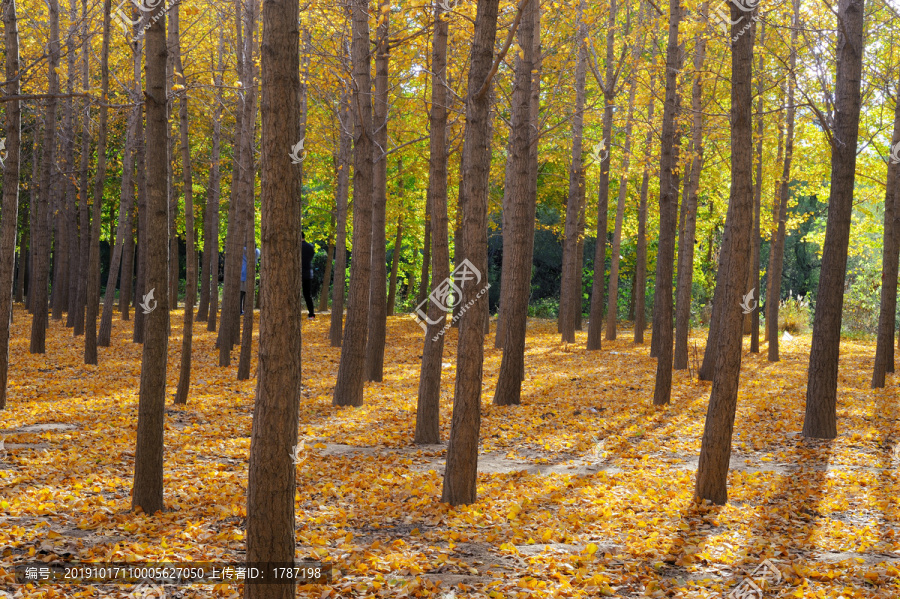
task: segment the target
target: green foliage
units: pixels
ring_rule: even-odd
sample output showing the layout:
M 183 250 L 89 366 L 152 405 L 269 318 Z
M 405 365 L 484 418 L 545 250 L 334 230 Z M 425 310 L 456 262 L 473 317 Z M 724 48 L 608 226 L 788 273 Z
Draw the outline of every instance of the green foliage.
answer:
M 543 298 L 529 304 L 528 311 L 528 316 L 538 318 L 549 318 L 553 319 L 558 317 L 559 311 L 559 299 L 557 298 L 547 297 L 549 298 Z

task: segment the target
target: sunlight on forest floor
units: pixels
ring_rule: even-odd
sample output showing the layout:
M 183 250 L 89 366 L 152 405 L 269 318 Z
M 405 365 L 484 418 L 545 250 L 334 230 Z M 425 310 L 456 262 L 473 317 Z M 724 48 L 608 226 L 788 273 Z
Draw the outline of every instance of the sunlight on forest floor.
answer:
M 297 555 L 333 563 L 332 585 L 300 587 L 302 597 L 730 597 L 749 576 L 772 597 L 900 597 L 900 545 L 896 443 L 900 444 L 896 377 L 889 377 L 887 389 L 869 390 L 875 342 L 843 342 L 837 411 L 840 436 L 833 443 L 806 441 L 801 437 L 809 335 L 782 343 L 782 363 L 769 364 L 763 354 L 744 356 L 726 507 L 693 506 L 691 496 L 710 385 L 675 372 L 671 406 L 661 409 L 651 406 L 656 363 L 625 329 L 598 352 L 586 352 L 584 332 L 574 345 L 560 344 L 554 321 L 530 320 L 522 406 L 490 406 L 501 357 L 490 336 L 486 343 L 478 504 L 453 510 L 440 502 L 444 446 L 413 446 L 422 331 L 408 315 L 389 318 L 384 384 L 367 384 L 363 408 L 332 408 L 331 398 L 340 352 L 327 343 L 328 317 L 303 322 L 303 391 L 299 432 L 307 447 L 297 471 Z M 181 313 L 174 318 L 170 337 L 165 442 L 165 515 L 130 514 L 141 348 L 131 342 L 131 324 L 114 320 L 113 348 L 100 348 L 100 366 L 83 366 L 83 342 L 57 321 L 51 323 L 45 356 L 27 354 L 30 319 L 17 306 L 12 334 L 9 402 L 0 419 L 6 454 L 0 453 L 0 597 L 129 597 L 128 586 L 24 586 L 15 584 L 11 565 L 56 556 L 63 560 L 240 562 L 243 558 L 243 520 L 255 380 L 235 382 L 237 351 L 231 368 L 218 368 L 213 334 L 196 324 L 191 394 L 186 408 L 172 407 L 180 357 Z M 455 373 L 456 331 L 450 330 L 445 351 L 441 422 L 442 440 L 448 435 Z M 167 597 L 239 597 L 237 584 L 166 587 Z M 767 558 L 781 573 L 765 582 L 752 574 Z M 72 425 L 44 430 L 22 428 L 42 422 Z

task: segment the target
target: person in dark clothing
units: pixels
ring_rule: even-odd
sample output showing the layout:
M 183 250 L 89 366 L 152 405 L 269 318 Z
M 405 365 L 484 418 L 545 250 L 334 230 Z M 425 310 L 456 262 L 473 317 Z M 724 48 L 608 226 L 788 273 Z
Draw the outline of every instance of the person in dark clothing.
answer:
M 315 249 L 313 245 L 305 240 L 305 233 L 301 232 L 302 244 L 302 288 L 310 319 L 315 318 L 314 305 L 312 297 L 313 277 L 313 273 L 312 262 L 315 255 Z

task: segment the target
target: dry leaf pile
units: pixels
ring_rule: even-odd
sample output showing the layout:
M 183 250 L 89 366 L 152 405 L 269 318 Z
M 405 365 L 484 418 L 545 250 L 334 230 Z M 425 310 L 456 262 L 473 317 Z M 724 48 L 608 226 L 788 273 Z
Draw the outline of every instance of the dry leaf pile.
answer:
M 574 345 L 560 344 L 553 321 L 529 322 L 523 405 L 503 408 L 490 405 L 501 357 L 489 338 L 486 351 L 478 504 L 453 509 L 439 502 L 446 445 L 419 447 L 412 445 L 422 342 L 421 329 L 407 317 L 389 318 L 384 383 L 367 385 L 363 408 L 341 409 L 330 406 L 340 351 L 327 345 L 327 317 L 304 322 L 302 398 L 299 433 L 305 444 L 297 468 L 297 557 L 329 561 L 334 575 L 331 585 L 299 587 L 302 597 L 727 597 L 767 559 L 782 579 L 761 583 L 767 597 L 900 597 L 900 546 L 897 463 L 900 458 L 896 379 L 884 390 L 869 390 L 874 342 L 843 342 L 838 407 L 840 437 L 831 443 L 801 438 L 809 336 L 784 343 L 780 364 L 745 352 L 726 507 L 695 505 L 690 502 L 710 385 L 675 373 L 671 406 L 661 409 L 651 406 L 655 367 L 648 345 L 634 346 L 627 332 L 597 352 L 585 352 L 583 333 Z M 165 495 L 168 512 L 154 516 L 130 512 L 141 347 L 131 343 L 131 325 L 116 320 L 112 348 L 101 348 L 99 367 L 82 365 L 82 343 L 58 322 L 51 322 L 45 356 L 27 353 L 29 318 L 17 308 L 13 330 L 8 408 L 0 416 L 0 536 L 0 589 L 12 597 L 129 597 L 129 586 L 16 586 L 12 566 L 34 560 L 226 562 L 242 561 L 247 469 L 255 380 L 236 382 L 234 368 L 218 368 L 213 336 L 201 322 L 195 328 L 193 382 L 187 407 L 171 406 L 180 358 L 180 313 L 172 321 L 165 440 Z M 450 330 L 444 360 L 442 439 L 448 436 L 455 372 L 456 331 Z M 240 597 L 238 584 L 166 587 L 167 597 Z

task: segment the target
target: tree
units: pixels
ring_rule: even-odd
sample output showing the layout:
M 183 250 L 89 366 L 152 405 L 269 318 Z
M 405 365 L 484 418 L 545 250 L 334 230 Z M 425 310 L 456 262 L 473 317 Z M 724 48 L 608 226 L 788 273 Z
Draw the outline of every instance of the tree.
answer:
M 352 18 L 353 105 L 355 109 L 355 118 L 353 204 L 353 257 L 351 265 L 349 304 L 352 309 L 348 311 L 345 331 L 341 347 L 341 358 L 333 398 L 334 405 L 360 406 L 363 402 L 365 355 L 368 322 L 367 313 L 359 307 L 368 305 L 370 289 L 373 177 L 373 127 L 371 95 L 371 53 L 369 46 L 368 0 L 354 0 L 352 4 Z
M 893 349 L 897 295 L 898 261 L 900 254 L 900 194 L 897 189 L 900 184 L 900 162 L 889 160 L 885 196 L 883 258 L 880 315 L 872 384 L 872 388 L 883 388 L 885 384 L 885 372 L 894 372 L 894 353 Z M 900 147 L 900 91 L 900 84 L 898 84 L 895 100 L 895 117 L 891 148 Z
M 653 331 L 653 338 L 658 340 L 658 358 L 653 402 L 656 406 L 670 403 L 673 359 L 672 295 L 673 269 L 677 216 L 678 183 L 674 171 L 677 161 L 677 147 L 678 141 L 675 119 L 678 109 L 677 73 L 681 71 L 683 50 L 678 40 L 682 11 L 680 0 L 670 0 L 670 15 L 666 59 L 666 80 L 661 135 L 660 166 L 660 229 L 657 259 L 654 321 L 657 325 Z
M 166 68 L 167 58 L 165 5 L 159 4 L 152 14 L 146 35 L 145 90 L 147 194 L 146 239 L 142 240 L 147 253 L 145 286 L 158 304 L 145 318 L 142 358 L 132 506 L 150 514 L 164 509 L 163 492 L 164 413 L 168 339 L 168 229 L 167 172 L 169 164 L 167 158 L 168 136 L 166 85 Z
M 740 306 L 749 272 L 753 213 L 752 97 L 752 59 L 756 31 L 755 10 L 746 12 L 732 4 L 731 11 L 731 49 L 732 67 L 731 90 L 731 192 L 721 253 L 720 268 L 717 278 L 721 280 L 721 329 L 717 340 L 715 372 L 703 435 L 695 489 L 695 497 L 723 505 L 727 500 L 727 475 L 731 450 L 731 440 L 736 407 L 740 373 L 743 324 L 743 314 Z M 747 23 L 751 24 L 749 30 L 744 28 Z
M 388 92 L 390 0 L 380 0 L 376 36 L 374 102 L 373 191 L 370 277 L 365 361 L 366 379 L 375 382 L 381 382 L 383 377 L 384 349 L 386 330 L 386 229 L 388 118 L 389 97 Z
M 299 5 L 288 0 L 267 0 L 263 5 L 263 33 L 261 59 L 261 195 L 262 209 L 261 232 L 261 297 L 258 381 L 251 437 L 247 502 L 246 551 L 247 562 L 293 564 L 295 554 L 295 525 L 296 467 L 291 457 L 296 446 L 301 388 L 301 245 L 300 234 L 301 214 L 299 176 L 293 176 L 289 150 L 295 143 L 296 129 L 284 123 L 298 123 L 299 113 L 296 90 L 299 84 Z M 288 599 L 294 597 L 294 580 L 280 584 L 244 585 L 244 597 L 248 599 Z M 248 257 L 248 272 L 254 259 Z
M 534 233 L 536 201 L 531 180 L 537 178 L 537 171 L 532 169 L 531 158 L 533 132 L 536 123 L 532 121 L 531 98 L 533 86 L 538 85 L 539 74 L 535 72 L 535 57 L 534 46 L 535 24 L 534 10 L 539 10 L 536 0 L 526 0 L 518 31 L 518 44 L 524 50 L 516 59 L 507 173 L 508 203 L 503 209 L 510 212 L 504 220 L 508 223 L 504 230 L 504 254 L 503 267 L 507 274 L 503 283 L 506 287 L 506 294 L 501 301 L 504 325 L 503 355 L 493 402 L 497 405 L 515 405 L 521 402 L 521 385 L 523 378 L 528 296 L 530 292 L 533 256 L 530 251 Z
M 329 333 L 331 347 L 340 347 L 343 335 L 343 311 L 346 285 L 345 281 L 347 259 L 346 236 L 352 136 L 351 135 L 352 119 L 349 94 L 345 91 L 341 97 L 338 113 L 339 139 L 338 146 L 334 159 L 336 171 L 335 196 L 335 204 L 337 216 L 336 249 L 332 293 L 332 308 Z
M 9 358 L 9 342 L 13 292 L 13 277 L 15 269 L 15 252 L 18 217 L 18 191 L 20 160 L 21 112 L 19 100 L 12 100 L 6 103 L 5 136 L 6 152 L 2 191 L 2 211 L 0 221 L 0 256 L 4 257 L 0 263 L 0 410 L 4 409 L 6 405 Z M 0 10 L 4 26 L 6 96 L 19 96 L 19 41 L 15 0 L 3 0 Z
M 654 137 L 652 126 L 655 106 L 655 77 L 651 74 L 650 83 L 650 98 L 647 110 L 648 129 L 645 140 L 645 150 L 643 175 L 641 183 L 638 216 L 638 233 L 636 247 L 635 302 L 634 342 L 642 345 L 646 326 L 645 318 L 646 312 L 646 287 L 647 243 L 646 229 L 647 219 L 647 202 L 649 190 L 649 164 Z M 652 47 L 656 47 L 655 39 Z
M 110 25 L 110 0 L 104 0 L 103 9 L 103 30 L 101 60 L 101 101 L 97 153 L 98 157 L 95 178 L 93 207 L 91 221 L 87 292 L 84 359 L 86 364 L 98 364 L 97 340 L 97 322 L 99 310 L 100 280 L 100 240 L 101 214 L 106 174 L 106 151 L 108 127 L 109 61 Z M 115 287 L 115 275 L 111 271 L 109 284 Z
M 48 0 L 48 18 L 50 31 L 48 73 L 48 98 L 45 105 L 43 150 L 39 194 L 33 218 L 32 238 L 34 245 L 34 267 L 29 295 L 32 300 L 33 316 L 30 343 L 30 353 L 45 353 L 46 333 L 48 317 L 48 281 L 50 250 L 49 214 L 53 176 L 52 168 L 55 163 L 56 135 L 56 118 L 59 90 L 58 66 L 60 57 L 59 36 L 59 19 L 58 0 Z
M 832 151 L 831 164 L 832 172 L 826 230 L 811 344 L 803 435 L 807 437 L 832 439 L 837 436 L 836 403 L 844 283 L 846 270 L 855 178 L 857 145 L 861 98 L 860 89 L 864 40 L 864 0 L 841 0 L 838 5 L 837 66 L 834 102 L 835 110 L 834 127 L 830 134 Z
M 224 103 L 221 92 L 224 70 L 223 55 L 224 37 L 220 29 L 217 56 L 218 67 L 214 79 L 217 88 L 216 101 L 213 118 L 213 128 L 207 201 L 204 222 L 205 229 L 201 286 L 201 297 L 197 320 L 207 322 L 207 330 L 216 331 L 219 293 L 218 280 L 219 250 L 219 207 L 221 191 L 221 172 L 220 167 L 221 145 L 221 123 Z
M 447 119 L 450 97 L 447 79 L 448 13 L 437 1 L 434 5 L 434 31 L 433 35 L 431 68 L 432 72 L 431 86 L 429 188 L 427 197 L 431 205 L 429 211 L 433 216 L 432 252 L 434 281 L 446 281 L 450 277 L 449 254 L 449 239 L 447 205 L 448 154 L 447 149 Z M 444 337 L 441 333 L 446 321 L 446 312 L 436 302 L 428 302 L 427 310 L 428 324 L 425 335 L 419 382 L 414 441 L 419 444 L 432 444 L 440 442 L 440 390 Z
M 563 243 L 563 260 L 560 291 L 559 324 L 559 331 L 564 342 L 575 343 L 576 313 L 581 313 L 581 263 L 576 260 L 580 212 L 581 212 L 580 200 L 583 193 L 583 179 L 584 167 L 582 155 L 583 147 L 583 129 L 587 64 L 587 48 L 585 42 L 587 35 L 587 24 L 584 19 L 586 4 L 585 0 L 579 0 L 576 16 L 576 63 L 574 76 L 575 104 L 572 120 L 572 135 L 571 158 L 569 173 L 568 198 L 566 203 L 565 228 Z
M 466 129 L 462 160 L 467 174 L 462 183 L 463 206 L 462 235 L 465 257 L 481 273 L 487 274 L 487 202 L 489 179 L 491 130 L 489 126 L 491 77 L 496 70 L 493 64 L 493 49 L 496 36 L 499 0 L 478 0 L 466 95 Z M 460 315 L 459 324 L 457 374 L 442 494 L 442 501 L 452 505 L 469 504 L 476 501 L 477 462 L 484 346 L 484 322 L 489 304 L 483 296 L 485 287 L 478 288 L 472 279 L 462 287 L 461 305 L 468 309 Z

